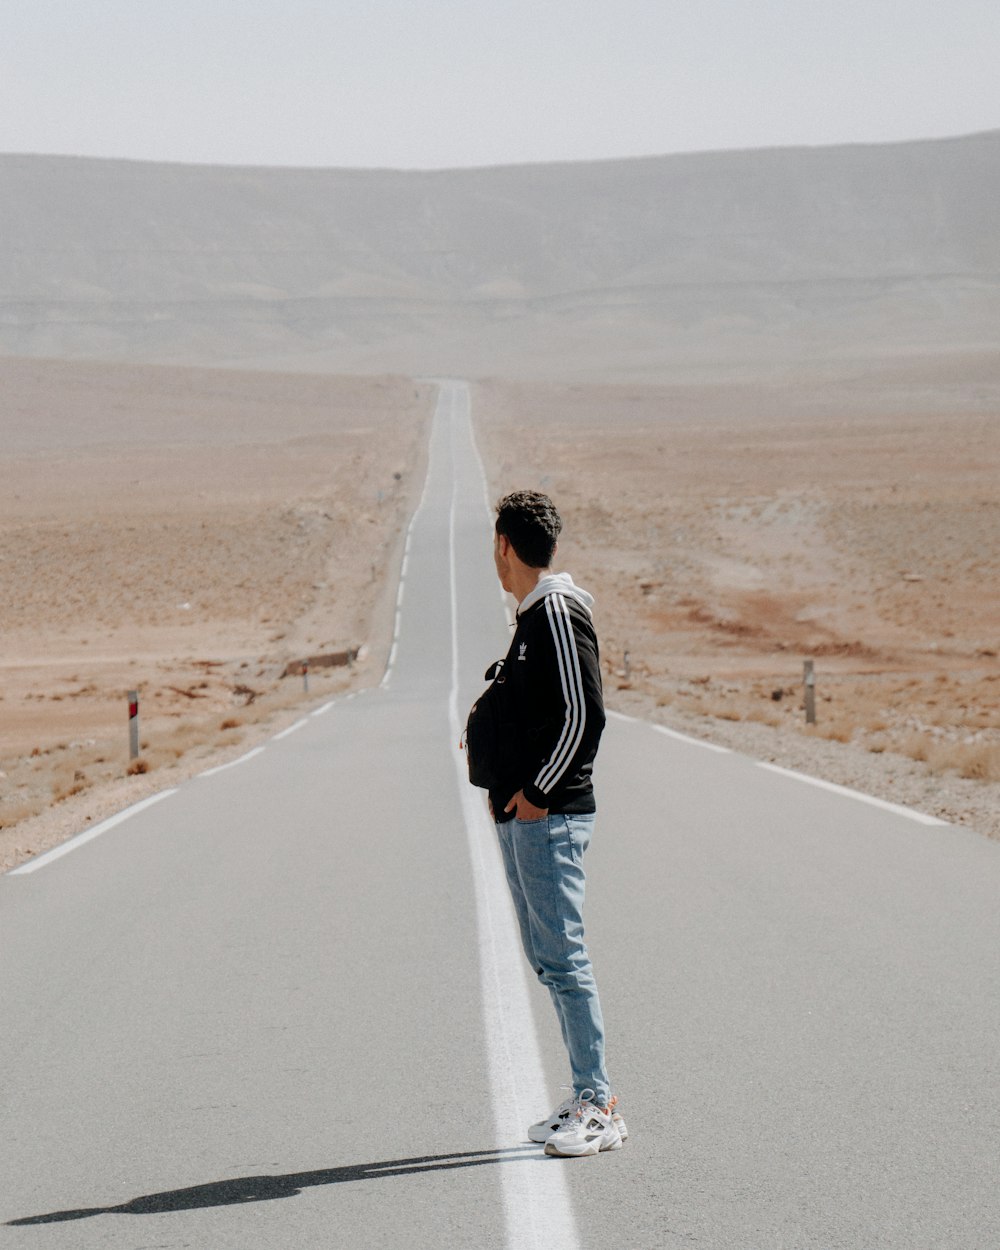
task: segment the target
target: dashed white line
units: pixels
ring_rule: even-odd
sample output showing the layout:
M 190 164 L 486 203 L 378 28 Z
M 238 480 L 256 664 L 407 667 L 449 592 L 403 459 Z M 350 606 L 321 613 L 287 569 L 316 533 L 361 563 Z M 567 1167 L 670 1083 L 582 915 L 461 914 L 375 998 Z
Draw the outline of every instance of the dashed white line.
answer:
M 296 732 L 304 727 L 307 723 L 307 719 L 303 718 L 289 726 L 282 731 L 274 735 L 272 740 L 275 741 L 282 739 Z
M 426 501 L 430 479 L 430 463 L 428 458 L 428 467 L 420 499 L 407 527 L 400 571 L 400 580 L 397 592 L 396 607 L 391 647 L 385 670 L 379 685 L 381 689 L 387 686 L 396 660 L 401 620 L 400 608 L 404 592 L 403 587 L 408 566 L 413 531 L 418 517 L 423 509 Z M 436 412 L 432 422 L 432 437 L 433 435 L 433 424 L 437 418 Z
M 175 787 L 157 793 L 127 808 L 97 825 L 11 871 L 8 875 L 24 875 L 29 874 L 76 849 L 141 811 L 177 792 Z

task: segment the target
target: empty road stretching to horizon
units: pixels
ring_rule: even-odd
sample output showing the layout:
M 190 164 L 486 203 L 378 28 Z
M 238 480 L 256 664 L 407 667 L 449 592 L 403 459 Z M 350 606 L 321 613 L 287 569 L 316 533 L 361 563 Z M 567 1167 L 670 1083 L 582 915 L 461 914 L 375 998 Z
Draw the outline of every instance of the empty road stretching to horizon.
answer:
M 1000 844 L 631 719 L 611 716 L 597 766 L 599 822 L 589 856 L 588 934 L 607 1018 L 609 1064 L 632 1133 L 623 1150 L 584 1160 L 551 1160 L 524 1140 L 524 1127 L 561 1099 L 566 1066 L 547 994 L 525 975 L 482 795 L 466 786 L 456 736 L 488 663 L 505 652 L 509 636 L 491 558 L 490 522 L 465 385 L 442 382 L 424 495 L 407 534 L 391 663 L 380 686 L 324 705 L 240 760 L 202 775 L 0 878 L 0 1069 L 3 1079 L 0 1221 L 10 1250 L 166 1247 L 508 1247 L 513 1250 L 685 1247 L 962 1248 L 1000 1245 L 997 1166 L 1000 1010 Z

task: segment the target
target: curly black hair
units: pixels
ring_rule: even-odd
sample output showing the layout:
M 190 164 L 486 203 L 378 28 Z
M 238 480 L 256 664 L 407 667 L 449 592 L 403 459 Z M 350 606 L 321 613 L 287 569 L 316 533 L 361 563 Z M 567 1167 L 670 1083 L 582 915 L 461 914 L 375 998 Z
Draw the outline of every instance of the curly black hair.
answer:
M 551 499 L 546 495 L 535 491 L 523 490 L 508 494 L 496 504 L 497 519 L 495 527 L 497 534 L 508 538 L 517 556 L 528 566 L 534 568 L 547 568 L 551 564 L 562 525 L 561 519 Z

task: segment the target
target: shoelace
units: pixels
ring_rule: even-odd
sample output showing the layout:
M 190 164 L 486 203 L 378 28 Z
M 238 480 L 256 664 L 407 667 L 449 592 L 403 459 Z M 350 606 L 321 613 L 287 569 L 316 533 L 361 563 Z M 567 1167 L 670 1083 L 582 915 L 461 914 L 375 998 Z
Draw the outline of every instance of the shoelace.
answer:
M 552 1117 L 563 1119 L 564 1123 L 571 1118 L 575 1120 L 582 1120 L 584 1115 L 596 1111 L 611 1117 L 618 1102 L 617 1096 L 612 1096 L 607 1107 L 600 1107 L 596 1102 L 596 1092 L 591 1089 L 583 1089 L 579 1096 L 575 1096 L 573 1087 L 561 1084 L 560 1088 L 570 1091 L 571 1097 L 567 1099 L 552 1113 Z M 570 1113 L 564 1118 L 563 1112 Z
M 558 1106 L 554 1108 L 549 1117 L 550 1120 L 559 1119 L 563 1120 L 574 1110 L 577 1101 L 572 1087 L 567 1085 L 561 1085 L 559 1089 L 568 1091 L 569 1096 L 562 1101 Z
M 576 1101 L 575 1119 L 582 1120 L 586 1114 L 588 1115 L 595 1111 L 603 1111 L 595 1101 L 596 1095 L 595 1091 L 591 1089 L 583 1089 Z

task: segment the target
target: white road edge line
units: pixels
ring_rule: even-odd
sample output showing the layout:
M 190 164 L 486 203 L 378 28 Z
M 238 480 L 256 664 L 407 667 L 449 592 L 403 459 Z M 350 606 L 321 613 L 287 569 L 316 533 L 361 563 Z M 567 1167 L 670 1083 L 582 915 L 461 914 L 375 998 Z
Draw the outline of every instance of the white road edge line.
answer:
M 307 724 L 307 717 L 299 720 L 273 736 L 272 741 L 277 741 L 287 737 L 301 729 Z
M 400 582 L 397 592 L 396 606 L 391 646 L 384 673 L 378 687 L 383 688 L 387 686 L 393 670 L 397 656 L 401 619 L 400 607 L 403 595 L 403 584 L 408 566 L 413 529 L 417 519 L 425 504 L 430 476 L 430 459 L 428 456 L 428 465 L 423 489 L 420 499 L 407 527 L 399 576 Z M 431 423 L 431 435 L 432 437 L 436 414 Z
M 175 793 L 177 786 L 157 793 L 127 808 L 90 829 L 10 871 L 8 875 L 26 875 L 67 854 L 128 819 L 132 816 Z
M 336 700 L 333 700 L 312 711 L 309 715 L 312 717 L 317 717 L 327 713 L 336 705 Z
M 851 798 L 929 826 L 946 826 L 948 822 L 908 807 L 878 798 L 853 789 L 764 761 L 755 761 L 758 767 Z
M 874 806 L 930 826 L 947 826 L 948 822 L 905 806 L 886 801 L 853 789 L 764 761 L 751 760 L 756 766 Z M 623 721 L 644 725 L 673 738 L 723 754 L 735 753 L 730 749 L 671 730 L 661 725 L 609 710 L 608 716 Z
M 708 741 L 690 736 L 668 728 L 660 724 L 608 710 L 608 717 L 627 722 L 646 726 L 655 731 L 679 741 L 721 754 L 729 754 L 733 753 L 730 749 Z
M 211 768 L 204 771 L 197 775 L 197 779 L 212 776 L 243 764 L 252 758 L 262 753 L 266 749 L 262 745 L 251 750 L 238 758 L 223 764 Z
M 449 717 L 458 785 L 472 865 L 477 918 L 482 1006 L 493 1107 L 499 1147 L 523 1143 L 525 1128 L 549 1104 L 520 945 L 495 835 L 481 797 L 473 792 L 465 772 L 463 755 L 457 749 L 461 731 L 457 702 L 459 681 L 457 585 L 455 546 L 455 518 L 458 476 L 454 472 L 449 523 L 449 543 L 452 643 L 452 665 Z M 498 1164 L 504 1203 L 507 1245 L 513 1250 L 580 1250 L 574 1214 L 561 1164 L 529 1157 Z M 453 399 L 451 426 L 454 468 L 455 405 Z M 483 477 L 482 463 L 473 439 L 473 447 Z
M 731 754 L 731 749 L 672 730 L 662 725 L 654 723 L 651 726 L 654 731 L 679 741 L 721 754 Z

